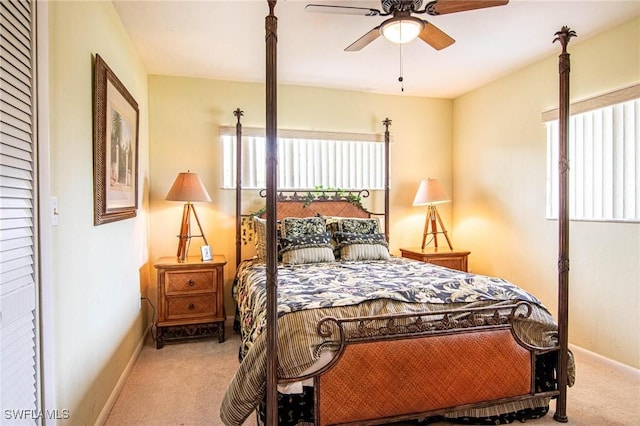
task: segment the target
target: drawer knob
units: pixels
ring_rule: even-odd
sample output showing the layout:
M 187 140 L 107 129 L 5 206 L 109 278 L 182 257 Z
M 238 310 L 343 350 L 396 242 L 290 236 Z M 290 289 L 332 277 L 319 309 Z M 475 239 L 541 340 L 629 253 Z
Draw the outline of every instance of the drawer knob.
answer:
M 190 279 L 188 283 L 188 285 L 192 287 L 193 285 L 194 287 L 195 281 L 192 279 Z
M 195 305 L 192 303 L 190 304 L 189 304 L 188 308 L 189 310 L 193 310 L 195 309 Z

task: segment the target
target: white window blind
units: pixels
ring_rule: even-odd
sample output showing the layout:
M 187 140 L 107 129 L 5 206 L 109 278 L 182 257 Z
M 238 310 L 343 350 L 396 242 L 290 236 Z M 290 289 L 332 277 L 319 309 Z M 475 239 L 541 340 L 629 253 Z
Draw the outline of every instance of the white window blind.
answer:
M 568 148 L 569 164 L 569 215 L 572 220 L 617 221 L 640 221 L 640 98 L 626 101 L 570 116 Z M 559 124 L 557 119 L 547 122 L 547 218 L 558 218 L 558 162 Z
M 35 192 L 34 187 L 35 141 L 34 68 L 33 29 L 35 25 L 35 3 L 28 1 L 2 1 L 0 8 L 1 21 L 0 76 L 0 264 L 0 410 L 3 420 L 10 424 L 35 424 L 39 406 L 38 343 L 37 336 L 35 236 Z
M 278 140 L 278 188 L 283 189 L 337 188 L 342 189 L 384 189 L 384 144 L 377 135 L 339 134 L 316 132 L 303 133 L 295 132 L 289 136 L 286 131 Z M 266 138 L 255 131 L 243 131 L 242 146 L 242 188 L 266 188 Z M 223 156 L 223 188 L 235 188 L 237 155 L 235 129 L 229 128 L 221 128 L 221 141 Z

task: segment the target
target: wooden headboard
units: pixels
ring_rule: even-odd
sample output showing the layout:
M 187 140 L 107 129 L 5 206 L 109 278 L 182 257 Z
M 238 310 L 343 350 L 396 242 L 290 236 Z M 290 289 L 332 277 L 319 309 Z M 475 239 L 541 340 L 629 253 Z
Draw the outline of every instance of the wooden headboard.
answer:
M 368 210 L 363 206 L 362 201 L 370 196 L 369 190 L 354 190 L 350 191 L 336 190 L 293 190 L 278 192 L 277 205 L 277 220 L 281 220 L 286 217 L 312 217 L 320 215 L 329 216 L 363 218 L 369 218 L 375 216 L 384 216 L 384 213 L 375 213 Z M 252 213 L 241 215 L 241 229 L 239 235 L 240 245 L 246 245 L 252 242 L 254 238 L 253 220 L 254 216 L 266 218 L 266 209 L 264 208 Z M 260 190 L 260 196 L 265 197 L 265 190 Z

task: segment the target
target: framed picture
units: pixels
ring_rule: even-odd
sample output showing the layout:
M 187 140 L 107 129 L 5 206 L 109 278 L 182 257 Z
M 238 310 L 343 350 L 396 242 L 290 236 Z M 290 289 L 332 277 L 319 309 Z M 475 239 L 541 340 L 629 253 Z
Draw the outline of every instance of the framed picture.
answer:
M 137 213 L 138 201 L 138 135 L 139 111 L 137 103 L 128 91 L 100 56 L 96 53 L 94 71 L 94 226 L 134 217 Z
M 202 261 L 211 261 L 213 257 L 212 254 L 211 247 L 207 245 L 203 245 L 202 247 L 201 245 L 201 257 Z

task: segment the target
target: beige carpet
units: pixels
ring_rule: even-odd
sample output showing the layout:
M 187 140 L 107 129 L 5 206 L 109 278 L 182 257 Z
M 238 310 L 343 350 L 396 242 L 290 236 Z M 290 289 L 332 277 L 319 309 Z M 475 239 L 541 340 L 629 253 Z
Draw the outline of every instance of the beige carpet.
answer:
M 216 340 L 208 340 L 169 344 L 160 350 L 155 350 L 155 345 L 149 338 L 122 390 L 106 422 L 106 426 L 118 426 L 133 425 L 142 426 L 181 425 L 188 426 L 221 425 L 219 407 L 225 391 L 237 367 L 237 351 L 240 338 L 229 330 L 226 341 L 220 345 Z M 567 405 L 569 425 L 640 425 L 640 371 L 612 363 L 586 352 L 575 350 L 577 362 L 577 384 L 569 389 Z M 526 423 L 538 426 L 547 425 L 558 425 L 553 418 L 554 402 L 547 417 Z M 256 424 L 252 415 L 244 425 L 251 426 Z

